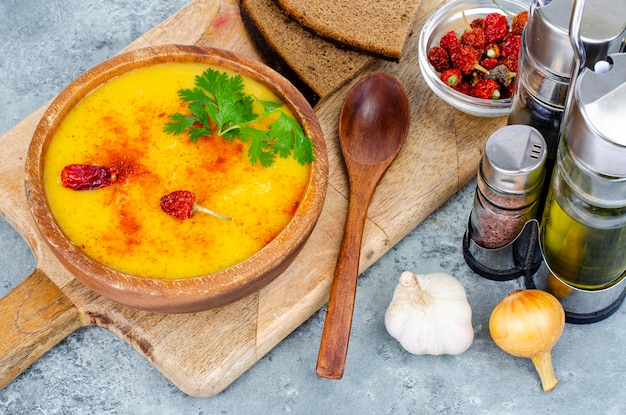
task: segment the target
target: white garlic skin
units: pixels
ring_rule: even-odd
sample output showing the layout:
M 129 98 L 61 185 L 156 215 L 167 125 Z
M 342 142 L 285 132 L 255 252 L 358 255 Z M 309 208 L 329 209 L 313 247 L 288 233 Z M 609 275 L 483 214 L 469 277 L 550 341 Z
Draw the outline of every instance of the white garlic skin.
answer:
M 432 355 L 457 355 L 467 350 L 473 342 L 474 334 L 472 323 L 472 311 L 467 299 L 465 290 L 461 283 L 451 275 L 439 272 L 417 275 L 405 270 L 401 275 L 392 299 L 385 313 L 385 326 L 390 335 L 399 341 L 403 348 L 412 354 L 421 355 L 425 354 Z

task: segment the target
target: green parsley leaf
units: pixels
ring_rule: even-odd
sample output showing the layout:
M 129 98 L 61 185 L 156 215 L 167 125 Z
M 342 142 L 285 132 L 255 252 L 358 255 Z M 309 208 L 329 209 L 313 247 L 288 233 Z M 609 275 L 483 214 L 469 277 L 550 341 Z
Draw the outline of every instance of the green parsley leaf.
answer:
M 270 144 L 265 133 L 261 130 L 244 127 L 241 130 L 241 139 L 245 142 L 250 141 L 250 146 L 248 152 L 249 159 L 252 164 L 260 163 L 264 167 L 268 167 L 272 165 L 274 161 L 274 155 L 270 149 Z
M 274 102 L 270 101 L 260 100 L 257 99 L 256 102 L 260 103 L 262 106 L 264 110 L 264 112 L 262 116 L 269 114 L 279 109 L 282 105 L 281 103 Z
M 171 115 L 172 121 L 167 123 L 164 128 L 164 132 L 170 134 L 179 135 L 191 127 L 195 121 L 195 118 L 191 116 L 185 116 L 179 113 Z
M 313 152 L 313 144 L 311 140 L 306 137 L 300 125 L 297 121 L 283 113 L 281 113 L 277 120 L 271 125 L 267 135 L 274 139 L 274 153 L 279 154 L 280 157 L 287 158 L 293 151 L 293 156 L 300 164 L 304 165 L 314 161 Z
M 252 165 L 258 163 L 265 167 L 272 166 L 276 155 L 284 159 L 292 155 L 301 165 L 314 162 L 313 143 L 304 133 L 300 124 L 280 110 L 282 104 L 269 101 L 259 100 L 252 96 L 244 94 L 244 81 L 240 75 L 230 77 L 227 73 L 208 69 L 200 75 L 195 77 L 195 88 L 178 90 L 179 99 L 186 103 L 191 116 L 178 113 L 172 114 L 162 130 L 166 133 L 177 135 L 188 132 L 191 141 L 195 142 L 202 137 L 211 135 L 214 127 L 217 135 L 228 141 L 239 139 L 243 142 L 250 142 L 248 156 Z M 249 125 L 277 111 L 281 111 L 277 120 L 271 124 L 268 132 L 249 127 Z M 263 109 L 262 114 L 254 113 L 254 105 L 256 101 Z

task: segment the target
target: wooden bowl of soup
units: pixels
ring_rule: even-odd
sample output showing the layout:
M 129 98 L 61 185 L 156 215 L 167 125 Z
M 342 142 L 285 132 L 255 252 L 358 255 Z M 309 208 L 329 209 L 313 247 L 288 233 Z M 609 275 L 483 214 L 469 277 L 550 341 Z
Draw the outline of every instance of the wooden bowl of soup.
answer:
M 227 51 L 194 46 L 168 45 L 141 49 L 113 57 L 78 77 L 53 101 L 38 124 L 28 151 L 26 178 L 28 201 L 36 224 L 56 256 L 77 279 L 96 292 L 124 305 L 145 310 L 169 313 L 195 312 L 225 305 L 261 289 L 283 272 L 294 260 L 314 228 L 322 209 L 327 188 L 328 164 L 324 139 L 314 111 L 296 88 L 268 66 Z M 193 194 L 192 209 L 184 219 L 164 206 L 165 195 Z M 233 115 L 235 124 L 220 123 L 241 104 L 253 114 Z M 173 199 L 187 210 L 190 200 Z M 238 89 L 244 98 L 234 99 L 231 88 Z M 216 215 L 197 209 L 200 205 Z

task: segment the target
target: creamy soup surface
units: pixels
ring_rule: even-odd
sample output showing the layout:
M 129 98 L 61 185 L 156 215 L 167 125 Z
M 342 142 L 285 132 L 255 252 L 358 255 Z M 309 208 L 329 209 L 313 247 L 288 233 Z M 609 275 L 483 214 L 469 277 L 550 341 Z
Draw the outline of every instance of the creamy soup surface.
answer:
M 229 143 L 219 137 L 204 137 L 193 144 L 186 133 L 176 136 L 164 133 L 163 128 L 172 113 L 187 111 L 177 96 L 180 89 L 194 87 L 194 78 L 210 66 L 197 63 L 167 63 L 139 69 L 108 81 L 82 100 L 63 121 L 51 141 L 44 160 L 44 178 L 47 199 L 53 215 L 68 238 L 86 254 L 101 263 L 125 273 L 152 278 L 184 278 L 207 274 L 241 262 L 269 243 L 289 222 L 305 192 L 311 166 L 303 166 L 292 158 L 279 159 L 270 167 L 252 166 L 247 155 L 247 144 L 237 140 Z M 117 167 L 124 173 L 118 182 L 103 189 L 80 191 L 63 188 L 60 172 L 68 164 L 88 164 Z M 195 192 L 196 203 L 233 219 L 227 221 L 197 211 L 191 219 L 181 220 L 165 214 L 160 208 L 160 198 L 176 189 Z M 253 80 L 244 77 L 246 93 L 263 100 L 281 102 L 271 91 Z M 257 122 L 256 128 L 265 129 L 278 115 Z M 292 115 L 284 106 L 284 113 Z

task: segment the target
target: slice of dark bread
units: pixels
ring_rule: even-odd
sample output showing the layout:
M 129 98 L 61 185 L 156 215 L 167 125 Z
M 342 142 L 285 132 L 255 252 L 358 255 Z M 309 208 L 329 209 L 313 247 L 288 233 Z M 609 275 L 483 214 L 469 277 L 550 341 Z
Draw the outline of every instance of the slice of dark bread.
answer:
M 245 26 L 261 51 L 266 63 L 291 81 L 311 103 L 335 91 L 346 82 L 354 77 L 366 67 L 375 61 L 373 57 L 353 51 L 343 49 L 310 33 L 282 12 L 274 0 L 239 0 L 241 16 Z
M 309 30 L 321 37 L 331 41 L 337 42 L 353 49 L 362 51 L 387 60 L 399 61 L 407 39 L 412 33 L 413 23 L 421 1 L 419 0 L 275 0 L 280 8 L 293 19 Z

